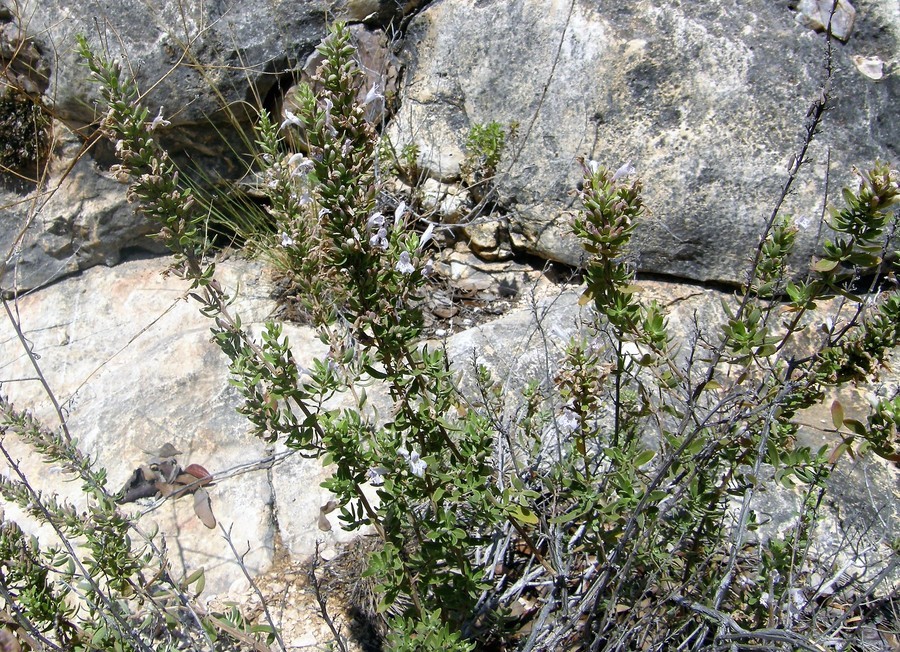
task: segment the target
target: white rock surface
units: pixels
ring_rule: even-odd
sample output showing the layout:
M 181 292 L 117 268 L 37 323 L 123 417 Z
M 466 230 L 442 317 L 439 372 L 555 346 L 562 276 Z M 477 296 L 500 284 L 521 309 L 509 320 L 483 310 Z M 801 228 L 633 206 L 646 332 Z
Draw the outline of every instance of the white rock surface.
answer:
M 210 340 L 209 321 L 186 296 L 188 284 L 172 276 L 162 276 L 166 259 L 133 260 L 113 268 L 95 268 L 11 303 L 49 384 L 68 415 L 68 427 L 83 449 L 109 471 L 109 489 L 117 492 L 134 468 L 146 460 L 146 452 L 169 441 L 184 453 L 178 458 L 182 464 L 199 463 L 215 475 L 235 466 L 269 456 L 264 443 L 248 435 L 245 420 L 234 410 L 241 398 L 227 382 L 227 359 Z M 231 530 L 234 542 L 252 573 L 269 567 L 274 549 L 273 490 L 265 469 L 225 479 L 210 489 L 213 510 L 221 526 Z M 142 519 L 148 530 L 153 520 L 165 535 L 175 567 L 206 567 L 208 592 L 215 593 L 241 587 L 242 580 L 220 531 L 206 529 L 194 515 L 190 498 L 166 502 Z M 7 319 L 0 326 L 2 389 L 19 409 L 29 407 L 51 427 L 57 424 L 50 404 Z M 240 300 L 235 306 L 246 323 L 263 320 L 274 305 L 268 298 L 269 284 L 261 266 L 225 263 L 219 268 L 227 287 L 240 288 Z M 46 486 L 79 500 L 77 487 L 33 461 L 25 464 Z M 300 355 L 313 336 L 308 329 L 291 333 Z M 124 509 L 137 511 L 148 507 L 129 504 Z M 314 487 L 319 481 L 313 472 L 309 485 Z

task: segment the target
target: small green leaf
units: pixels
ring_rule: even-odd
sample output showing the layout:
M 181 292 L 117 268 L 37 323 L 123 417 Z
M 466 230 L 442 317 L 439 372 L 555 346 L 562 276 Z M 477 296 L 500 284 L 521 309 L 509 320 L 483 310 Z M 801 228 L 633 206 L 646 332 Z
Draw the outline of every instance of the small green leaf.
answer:
M 850 447 L 849 443 L 845 441 L 836 447 L 834 451 L 831 454 L 828 459 L 828 464 L 835 464 L 843 454 L 849 451 Z
M 203 581 L 204 577 L 204 569 L 200 568 L 192 573 L 186 578 L 184 582 L 187 587 L 199 581 Z
M 380 380 L 385 379 L 389 376 L 384 372 L 376 369 L 371 365 L 366 365 L 365 372 L 371 377 Z
M 510 515 L 518 522 L 530 525 L 536 525 L 539 521 L 538 517 L 528 508 L 523 506 L 515 505 L 510 510 Z
M 655 451 L 651 450 L 645 450 L 637 455 L 637 456 L 634 460 L 634 465 L 636 469 L 642 466 L 652 460 L 655 455 Z
M 854 419 L 843 419 L 843 426 L 847 428 L 856 435 L 863 437 L 865 437 L 868 433 L 867 427 L 859 421 Z
M 839 264 L 839 260 L 827 259 L 821 259 L 812 266 L 814 271 L 822 273 L 826 273 L 834 270 Z
M 764 357 L 769 357 L 777 353 L 777 347 L 771 344 L 768 344 L 761 347 L 757 350 L 757 355 Z

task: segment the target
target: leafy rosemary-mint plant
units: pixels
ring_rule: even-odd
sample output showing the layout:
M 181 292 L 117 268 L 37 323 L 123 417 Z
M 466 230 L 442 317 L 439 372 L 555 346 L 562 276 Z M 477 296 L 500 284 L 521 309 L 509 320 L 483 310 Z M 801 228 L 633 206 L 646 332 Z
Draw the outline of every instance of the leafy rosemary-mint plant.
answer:
M 775 211 L 760 241 L 744 289 L 724 301 L 721 327 L 696 329 L 684 347 L 670 335 L 663 307 L 642 301 L 625 253 L 642 215 L 641 187 L 628 165 L 615 172 L 585 161 L 581 208 L 572 228 L 586 252 L 583 303 L 593 305 L 592 322 L 568 347 L 554 376 L 527 384 L 519 417 L 508 424 L 506 401 L 487 369 L 477 370 L 478 400 L 463 395 L 443 350 L 422 344 L 421 302 L 431 270 L 428 247 L 431 234 L 404 203 L 390 196 L 377 173 L 378 136 L 358 99 L 362 82 L 348 28 L 336 23 L 320 49 L 324 63 L 283 119 L 261 113 L 257 123 L 258 165 L 276 232 L 259 236 L 293 274 L 307 312 L 330 353 L 301 369 L 279 324 L 270 322 L 259 340 L 247 334 L 208 262 L 201 210 L 152 134 L 163 114 L 152 119 L 117 66 L 81 47 L 110 107 L 101 127 L 117 144 L 121 176 L 132 184 L 129 196 L 156 222 L 213 326 L 213 338 L 230 359 L 233 382 L 245 398 L 241 409 L 258 435 L 320 458 L 334 469 L 325 486 L 335 493 L 346 527 L 371 526 L 380 540 L 366 571 L 376 582 L 392 649 L 471 650 L 479 643 L 520 641 L 525 649 L 658 649 L 775 640 L 816 645 L 821 635 L 814 613 L 792 612 L 808 566 L 807 547 L 837 451 L 799 446 L 795 414 L 821 400 L 826 388 L 872 372 L 900 337 L 896 292 L 871 299 L 853 290 L 853 283 L 878 272 L 896 219 L 897 173 L 877 163 L 829 220 L 835 235 L 803 281 L 789 275 L 795 226 Z M 767 478 L 804 487 L 799 519 L 790 533 L 761 543 L 748 535 L 759 526 L 754 500 L 767 488 Z M 835 416 L 835 429 L 863 440 L 886 458 L 896 454 L 896 399 L 879 402 L 865 424 Z M 809 352 L 797 348 L 798 335 L 814 331 L 820 304 L 836 297 L 854 308 L 838 312 Z M 502 150 L 502 132 L 493 126 L 475 136 L 487 164 Z M 530 634 L 516 631 L 507 611 L 529 601 Z M 377 384 L 388 398 L 388 410 L 375 411 L 366 392 Z M 807 144 L 825 107 L 815 105 Z M 372 502 L 362 487 L 373 484 L 380 500 Z
M 133 182 L 129 196 L 138 201 L 141 210 L 162 225 L 162 236 L 179 256 L 181 270 L 201 291 L 193 295 L 215 321 L 214 338 L 230 358 L 233 378 L 246 400 L 243 410 L 259 435 L 318 456 L 335 470 L 326 486 L 336 494 L 347 527 L 372 526 L 383 542 L 372 556 L 369 571 L 380 584 L 382 608 L 394 614 L 395 631 L 418 637 L 427 624 L 436 649 L 469 649 L 472 645 L 451 632 L 465 626 L 486 586 L 470 553 L 471 547 L 489 544 L 501 527 L 524 527 L 515 519 L 519 504 L 496 488 L 490 456 L 493 433 L 482 416 L 462 409 L 443 350 L 419 346 L 423 320 L 418 305 L 430 267 L 426 247 L 431 231 L 419 232 L 405 205 L 382 202 L 374 173 L 377 136 L 356 96 L 363 77 L 353 61 L 349 30 L 337 23 L 320 49 L 324 61 L 313 82 L 317 90 L 301 89 L 296 114 L 290 112 L 282 123 L 262 114 L 258 124 L 259 159 L 278 233 L 271 246 L 280 248 L 303 291 L 307 309 L 331 350 L 327 359 L 314 361 L 305 374 L 295 362 L 278 324 L 268 324 L 261 340 L 254 341 L 227 311 L 228 298 L 214 279 L 214 268 L 204 260 L 205 244 L 188 191 L 179 190 L 177 175 L 149 135 L 153 125 L 115 66 L 85 50 L 85 55 L 112 107 L 102 125 L 117 142 L 122 174 Z M 382 383 L 393 404 L 390 414 L 378 419 L 368 408 L 364 384 Z M 305 152 L 284 152 L 284 131 L 294 128 Z M 338 392 L 353 396 L 351 408 L 325 408 L 326 401 Z M 379 505 L 371 505 L 361 487 L 369 480 L 378 484 Z

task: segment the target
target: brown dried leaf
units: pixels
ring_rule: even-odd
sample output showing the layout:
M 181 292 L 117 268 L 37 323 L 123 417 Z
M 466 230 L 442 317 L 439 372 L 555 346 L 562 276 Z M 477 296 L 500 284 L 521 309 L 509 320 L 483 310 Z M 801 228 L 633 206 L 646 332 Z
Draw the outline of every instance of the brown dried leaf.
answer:
M 194 494 L 194 511 L 203 524 L 208 528 L 213 529 L 216 525 L 216 521 L 211 508 L 211 502 L 208 494 L 205 489 L 198 489 Z

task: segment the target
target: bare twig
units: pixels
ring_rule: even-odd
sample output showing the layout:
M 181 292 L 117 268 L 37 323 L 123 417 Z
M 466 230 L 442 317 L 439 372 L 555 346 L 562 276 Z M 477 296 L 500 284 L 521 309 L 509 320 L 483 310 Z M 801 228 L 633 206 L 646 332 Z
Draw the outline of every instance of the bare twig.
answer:
M 318 605 L 320 615 L 332 633 L 335 643 L 342 652 L 349 652 L 344 638 L 328 612 L 327 604 L 327 600 L 323 594 L 320 581 L 316 574 L 320 558 L 320 542 L 316 539 L 315 550 L 310 563 L 310 568 L 308 572 L 308 577 L 314 593 L 314 596 Z
M 237 563 L 252 589 L 259 599 L 265 615 L 266 620 L 271 628 L 272 633 L 282 652 L 286 652 L 286 648 L 278 627 L 276 625 L 268 607 L 267 601 L 251 575 L 244 562 L 244 558 L 247 553 L 241 554 L 237 551 L 232 539 L 231 534 L 232 525 L 227 530 L 220 522 L 219 526 L 222 532 L 224 538 L 232 552 Z M 264 647 L 265 650 L 268 651 L 268 647 Z
M 717 623 L 722 628 L 726 628 L 732 631 L 716 635 L 717 640 L 732 641 L 751 639 L 756 639 L 792 645 L 793 649 L 802 649 L 811 652 L 825 652 L 826 648 L 800 636 L 794 632 L 773 628 L 769 628 L 757 630 L 747 630 L 743 628 L 728 614 L 722 612 L 688 600 L 680 596 L 672 596 L 671 601 Z M 698 641 L 702 641 L 703 637 L 701 635 Z
M 125 619 L 121 614 L 119 606 L 106 594 L 93 575 L 86 569 L 63 528 L 60 517 L 52 513 L 44 503 L 41 496 L 32 486 L 17 462 L 12 457 L 5 447 L 0 442 L 0 452 L 6 459 L 8 465 L 19 479 L 22 486 L 31 497 L 31 508 L 39 518 L 51 526 L 65 549 L 68 557 L 75 564 L 81 576 L 90 586 L 103 603 L 103 608 L 98 612 L 104 615 L 111 627 L 119 632 L 123 638 L 130 638 L 140 649 L 151 652 L 140 636 Z
M 15 331 L 18 338 L 48 397 L 53 405 L 62 430 L 68 442 L 71 442 L 71 435 L 68 429 L 67 421 L 62 409 L 54 393 L 42 371 L 37 361 L 37 357 L 25 337 L 19 320 L 14 316 L 7 299 L 1 299 L 10 323 Z

